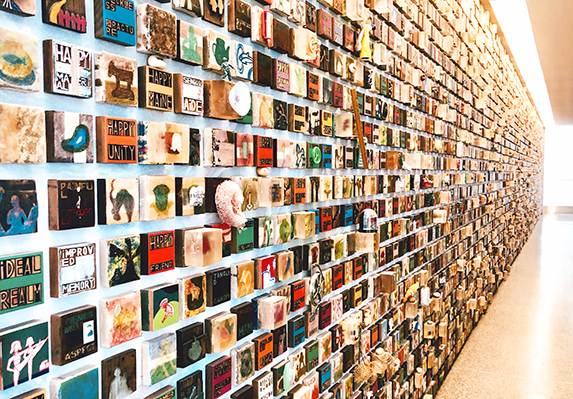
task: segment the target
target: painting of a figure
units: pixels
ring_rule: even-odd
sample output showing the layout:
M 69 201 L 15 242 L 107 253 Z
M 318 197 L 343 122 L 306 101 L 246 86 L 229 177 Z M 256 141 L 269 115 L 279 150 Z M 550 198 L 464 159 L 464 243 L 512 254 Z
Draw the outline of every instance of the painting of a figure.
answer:
M 0 180 L 0 236 L 23 234 L 33 233 L 37 231 L 38 205 L 35 181 L 31 180 Z

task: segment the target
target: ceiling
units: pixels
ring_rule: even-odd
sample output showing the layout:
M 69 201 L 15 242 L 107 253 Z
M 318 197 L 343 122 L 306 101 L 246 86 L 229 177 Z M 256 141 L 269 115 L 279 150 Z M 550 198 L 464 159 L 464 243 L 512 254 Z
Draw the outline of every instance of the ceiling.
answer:
M 529 9 L 529 15 L 544 77 L 556 125 L 573 125 L 573 2 L 564 0 L 527 0 L 527 5 Z M 532 45 L 531 51 L 535 51 Z

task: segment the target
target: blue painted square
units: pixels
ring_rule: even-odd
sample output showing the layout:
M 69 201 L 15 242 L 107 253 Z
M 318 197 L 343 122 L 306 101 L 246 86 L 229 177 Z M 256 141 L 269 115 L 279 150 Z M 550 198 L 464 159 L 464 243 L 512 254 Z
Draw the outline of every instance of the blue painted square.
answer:
M 128 46 L 134 46 L 136 42 L 136 14 L 134 2 L 129 0 L 97 0 L 95 12 L 96 26 L 96 37 L 114 42 L 120 44 Z M 97 14 L 101 8 L 101 15 Z

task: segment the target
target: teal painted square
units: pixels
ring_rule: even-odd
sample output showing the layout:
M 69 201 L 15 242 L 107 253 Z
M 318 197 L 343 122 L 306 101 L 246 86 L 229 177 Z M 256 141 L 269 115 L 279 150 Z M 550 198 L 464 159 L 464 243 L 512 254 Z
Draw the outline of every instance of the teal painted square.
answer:
M 102 19 L 103 29 L 101 38 L 107 40 L 117 43 L 129 46 L 134 46 L 136 42 L 135 29 L 136 31 L 136 14 L 134 2 L 129 0 L 116 1 L 112 0 L 99 0 L 102 4 Z M 96 18 L 100 17 L 96 15 Z
M 85 373 L 81 374 L 62 382 L 58 394 L 57 399 L 75 399 L 79 398 L 86 399 L 98 399 L 99 393 L 98 368 L 93 368 Z
M 0 281 L 0 314 L 22 309 L 44 303 L 43 263 L 43 257 L 42 252 L 36 252 L 0 257 L 0 269 L 2 278 Z

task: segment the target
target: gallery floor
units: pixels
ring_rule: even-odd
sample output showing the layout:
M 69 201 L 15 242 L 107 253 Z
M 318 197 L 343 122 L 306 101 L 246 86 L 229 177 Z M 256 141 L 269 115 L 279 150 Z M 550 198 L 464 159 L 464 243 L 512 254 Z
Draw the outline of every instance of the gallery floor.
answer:
M 547 215 L 537 226 L 532 236 L 515 262 L 510 278 L 502 284 L 488 311 L 470 337 L 439 392 L 437 399 L 546 399 L 573 398 L 573 215 Z

